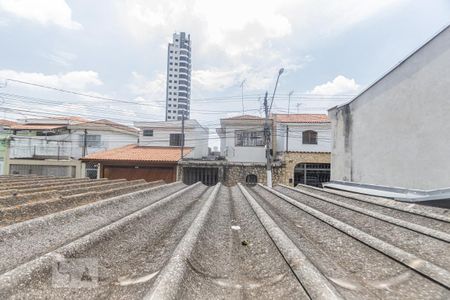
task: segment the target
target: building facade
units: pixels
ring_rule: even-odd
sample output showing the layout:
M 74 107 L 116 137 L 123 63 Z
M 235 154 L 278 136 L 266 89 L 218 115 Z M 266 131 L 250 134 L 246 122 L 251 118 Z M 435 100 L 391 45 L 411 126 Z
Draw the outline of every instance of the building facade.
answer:
M 450 123 L 447 118 L 450 111 L 450 27 L 447 27 L 436 36 L 403 61 L 350 102 L 333 108 L 329 110 L 333 130 L 332 165 L 331 177 L 333 181 L 393 188 L 429 190 L 450 188 Z
M 134 126 L 140 129 L 139 138 L 139 146 L 177 147 L 181 147 L 183 140 L 183 126 L 182 121 L 172 121 L 162 122 L 156 121 L 154 122 L 135 122 Z M 191 158 L 200 159 L 208 155 L 208 144 L 209 130 L 201 125 L 198 121 L 192 119 L 184 121 L 184 146 L 193 149 L 189 154 L 186 154 L 185 158 Z
M 327 114 L 273 114 L 272 117 L 274 121 L 275 132 L 274 137 L 276 145 L 276 157 L 282 164 L 282 168 L 278 183 L 293 186 L 300 184 L 319 186 L 330 180 L 330 175 L 331 159 L 330 155 L 331 149 L 331 124 Z
M 140 130 L 138 143 L 95 153 L 87 156 L 82 159 L 86 164 L 95 164 L 99 166 L 100 173 L 100 177 L 112 179 L 117 179 L 121 178 L 130 180 L 135 179 L 143 179 L 147 181 L 163 180 L 166 182 L 172 182 L 177 180 L 177 165 L 182 159 L 193 159 L 200 160 L 208 156 L 208 129 L 203 127 L 195 120 L 184 120 L 184 129 L 182 121 L 152 122 L 136 122 L 134 125 Z
M 5 174 L 16 174 L 25 175 L 29 174 L 78 177 L 97 178 L 97 165 L 84 165 L 78 160 L 88 154 L 138 142 L 138 131 L 133 128 L 106 120 L 89 121 L 76 118 L 49 118 L 47 119 L 29 119 L 21 120 L 16 124 L 11 126 L 12 133 L 9 138 L 8 149 L 8 156 L 5 162 Z
M 184 116 L 185 120 L 190 118 L 190 106 L 191 84 L 191 42 L 190 35 L 183 32 L 178 33 L 173 33 L 173 42 L 168 44 L 167 63 L 166 97 L 166 110 L 165 121 L 181 120 Z

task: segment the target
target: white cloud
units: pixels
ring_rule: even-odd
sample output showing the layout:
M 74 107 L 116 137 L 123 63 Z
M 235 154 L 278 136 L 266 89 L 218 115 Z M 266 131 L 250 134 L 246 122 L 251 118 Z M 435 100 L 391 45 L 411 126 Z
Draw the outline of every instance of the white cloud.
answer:
M 299 53 L 298 49 L 309 49 L 312 44 L 320 42 L 323 37 L 333 37 L 347 30 L 355 24 L 394 7 L 407 0 L 343 0 L 339 1 L 317 0 L 288 0 L 282 1 L 260 0 L 237 0 L 221 1 L 199 0 L 174 0 L 170 1 L 148 0 L 126 0 L 116 5 L 122 22 L 136 40 L 141 42 L 151 40 L 161 46 L 158 55 L 165 55 L 165 49 L 174 31 L 185 31 L 191 34 L 193 45 L 193 92 L 198 95 L 205 91 L 220 91 L 233 86 L 238 87 L 242 80 L 247 79 L 247 91 L 270 88 L 279 68 L 284 67 L 290 72 L 301 68 L 304 64 L 309 62 L 308 53 Z
M 43 56 L 57 65 L 61 66 L 66 68 L 71 66 L 73 62 L 77 57 L 75 54 L 69 52 L 63 51 L 54 51 L 52 52 L 43 54 Z
M 161 119 L 164 119 L 165 107 L 166 78 L 164 74 L 160 73 L 157 74 L 151 79 L 146 78 L 145 76 L 136 72 L 132 72 L 132 81 L 128 85 L 129 90 L 135 97 L 133 101 L 135 102 L 145 104 L 139 107 L 142 111 L 148 115 L 157 116 Z
M 67 89 L 82 90 L 89 86 L 97 86 L 103 84 L 99 77 L 98 73 L 93 71 L 74 71 L 65 73 L 48 75 L 41 73 L 36 73 L 20 72 L 13 70 L 3 69 L 5 70 L 0 70 L 0 79 L 4 80 L 9 79 L 14 79 L 27 82 L 54 87 Z
M 315 86 L 310 92 L 310 94 L 323 95 L 332 95 L 353 94 L 360 90 L 360 85 L 358 85 L 354 79 L 349 79 L 342 75 L 339 75 L 331 81 L 320 85 Z
M 72 13 L 71 9 L 65 1 L 66 0 L 0 0 L 0 10 L 3 10 L 16 16 L 22 18 L 37 22 L 44 25 L 53 24 L 68 29 L 81 29 L 82 25 L 79 23 L 72 20 Z

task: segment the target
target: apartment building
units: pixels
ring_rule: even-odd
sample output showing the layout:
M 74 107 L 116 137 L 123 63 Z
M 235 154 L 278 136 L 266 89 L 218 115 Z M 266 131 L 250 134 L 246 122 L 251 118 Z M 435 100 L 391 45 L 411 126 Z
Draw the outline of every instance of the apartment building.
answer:
M 172 42 L 168 44 L 167 65 L 166 96 L 166 110 L 165 121 L 181 120 L 184 116 L 185 120 L 190 118 L 190 107 L 191 85 L 191 42 L 190 35 L 183 32 L 178 33 L 174 33 Z

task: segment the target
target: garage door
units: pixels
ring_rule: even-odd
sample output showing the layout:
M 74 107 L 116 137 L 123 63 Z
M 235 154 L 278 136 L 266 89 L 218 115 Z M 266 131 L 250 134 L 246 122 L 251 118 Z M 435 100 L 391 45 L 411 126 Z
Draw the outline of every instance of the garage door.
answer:
M 105 166 L 104 169 L 103 177 L 111 179 L 125 179 L 130 180 L 143 179 L 149 182 L 159 180 L 163 180 L 167 183 L 174 182 L 176 179 L 176 167 L 141 167 L 137 168 L 133 167 L 115 166 Z

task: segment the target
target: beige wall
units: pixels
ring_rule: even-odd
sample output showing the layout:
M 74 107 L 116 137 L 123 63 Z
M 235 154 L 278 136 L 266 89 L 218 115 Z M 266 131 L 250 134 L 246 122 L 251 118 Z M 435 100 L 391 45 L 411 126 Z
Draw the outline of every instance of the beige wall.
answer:
M 274 184 L 278 183 L 293 186 L 294 174 L 294 169 L 297 164 L 302 163 L 331 163 L 331 153 L 320 153 L 298 152 L 285 152 L 282 159 L 283 167 L 281 170 L 281 173 L 279 177 L 278 182 L 274 180 Z M 291 183 L 289 183 L 289 179 L 293 179 Z

